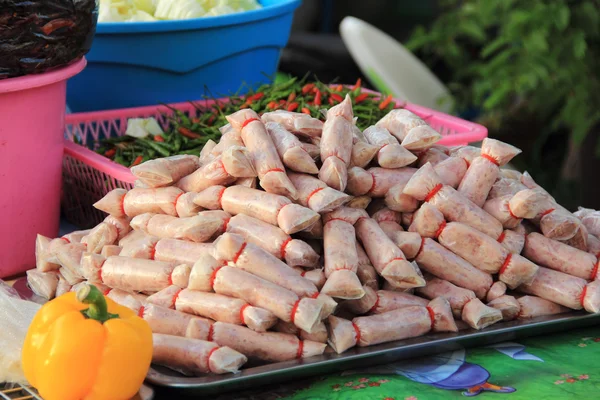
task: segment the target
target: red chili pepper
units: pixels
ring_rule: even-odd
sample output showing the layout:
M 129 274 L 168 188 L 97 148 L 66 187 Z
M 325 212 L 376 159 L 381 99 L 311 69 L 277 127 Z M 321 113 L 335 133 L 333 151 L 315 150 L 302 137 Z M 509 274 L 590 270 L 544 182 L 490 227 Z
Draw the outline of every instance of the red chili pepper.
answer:
M 108 150 L 104 153 L 104 156 L 110 158 L 114 157 L 116 153 L 116 149 L 113 148 Z
M 294 101 L 296 97 L 296 93 L 294 92 L 293 92 L 288 96 L 287 101 L 289 103 Z
M 362 102 L 368 98 L 369 94 L 367 93 L 362 93 L 355 98 L 355 103 L 357 104 L 361 102 Z
M 215 121 L 216 116 L 214 115 L 215 114 L 211 115 L 207 121 L 207 125 L 211 126 L 214 121 Z
M 251 97 L 252 101 L 256 101 L 260 99 L 264 96 L 264 93 L 263 92 L 259 92 L 257 93 L 252 96 Z
M 131 166 L 135 166 L 140 164 L 142 162 L 143 158 L 143 156 L 142 155 L 138 155 L 135 159 L 131 165 Z
M 321 105 L 321 92 L 317 89 L 315 89 L 315 93 L 314 104 L 318 106 L 319 105 Z
M 338 85 L 333 89 L 336 91 L 341 92 L 343 89 L 343 85 L 340 84 Z
M 183 127 L 179 127 L 178 130 L 179 133 L 184 136 L 193 139 L 197 139 L 201 137 L 200 135 L 195 133 L 188 129 Z
M 315 89 L 315 84 L 311 83 L 310 83 L 303 86 L 302 91 L 303 94 L 307 94 L 313 90 L 314 87 Z
M 342 96 L 338 95 L 340 94 L 334 93 L 330 95 L 330 97 L 339 102 L 342 102 L 343 100 Z
M 351 91 L 353 91 L 359 88 L 360 88 L 362 83 L 361 78 L 358 78 L 355 84 L 351 89 Z
M 155 135 L 154 137 L 154 141 L 160 142 L 164 142 L 165 141 L 163 137 L 160 135 Z
M 249 107 L 250 106 L 246 103 L 242 104 L 239 108 L 241 109 L 245 109 Z
M 392 95 L 390 94 L 380 103 L 379 108 L 381 110 L 385 109 L 391 102 L 392 100 Z
M 194 118 L 190 121 L 193 123 L 199 123 L 200 121 L 200 119 L 198 118 Z
M 295 102 L 291 103 L 290 103 L 287 108 L 287 111 L 295 111 L 299 106 L 299 104 Z
M 282 99 L 280 101 L 279 99 L 279 104 L 283 105 L 286 104 L 286 101 Z
M 278 107 L 278 105 L 275 101 L 271 101 L 267 104 L 267 108 L 272 109 L 274 109 Z
M 309 109 L 305 107 L 303 108 L 302 108 L 301 112 L 306 114 L 311 115 L 311 113 Z
M 334 99 L 331 97 L 328 99 L 328 103 L 333 106 L 335 103 Z

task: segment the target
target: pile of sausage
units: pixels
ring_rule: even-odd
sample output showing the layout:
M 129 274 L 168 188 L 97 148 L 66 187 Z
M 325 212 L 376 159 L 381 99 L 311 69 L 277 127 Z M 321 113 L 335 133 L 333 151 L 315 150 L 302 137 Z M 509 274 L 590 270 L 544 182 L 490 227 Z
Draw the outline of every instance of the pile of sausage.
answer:
M 87 283 L 98 286 L 108 297 L 135 310 L 154 329 L 154 362 L 188 374 L 236 372 L 249 358 L 274 362 L 318 355 L 326 351 L 343 352 L 355 346 L 366 346 L 438 332 L 455 332 L 461 329 L 482 329 L 501 320 L 524 319 L 582 309 L 596 314 L 600 309 L 600 282 L 596 280 L 600 247 L 600 212 L 583 208 L 573 214 L 562 207 L 527 174 L 503 168 L 521 150 L 496 140 L 485 139 L 481 148 L 463 146 L 450 148 L 436 144 L 442 136 L 422 118 L 404 109 L 396 109 L 362 133 L 355 125 L 350 98 L 326 111 L 325 122 L 300 113 L 277 111 L 259 115 L 247 108 L 229 116 L 220 143 L 208 142 L 200 157 L 183 155 L 149 161 L 131 169 L 138 180 L 132 190 L 115 189 L 94 205 L 109 216 L 95 228 L 54 239 L 39 236 L 36 245 L 37 268 L 28 272 L 29 283 L 35 292 L 49 299 Z

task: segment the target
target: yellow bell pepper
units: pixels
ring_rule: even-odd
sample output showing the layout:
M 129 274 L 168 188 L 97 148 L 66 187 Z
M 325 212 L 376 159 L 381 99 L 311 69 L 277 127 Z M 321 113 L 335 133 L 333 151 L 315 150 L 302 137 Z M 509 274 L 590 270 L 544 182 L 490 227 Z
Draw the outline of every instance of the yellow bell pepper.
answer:
M 152 332 L 147 322 L 136 316 L 134 312 L 105 298 L 95 286 L 85 285 L 76 293 L 67 293 L 47 303 L 38 311 L 29 328 L 22 351 L 22 363 L 25 375 L 31 385 L 37 389 L 45 400 L 125 400 L 134 397 L 144 380 L 152 359 Z

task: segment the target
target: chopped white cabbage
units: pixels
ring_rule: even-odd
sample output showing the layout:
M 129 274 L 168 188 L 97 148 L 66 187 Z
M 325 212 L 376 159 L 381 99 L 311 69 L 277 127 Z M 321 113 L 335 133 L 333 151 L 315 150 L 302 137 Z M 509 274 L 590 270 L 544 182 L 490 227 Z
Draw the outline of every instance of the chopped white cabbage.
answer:
M 247 11 L 256 9 L 261 7 L 257 0 L 100 0 L 99 22 L 125 22 L 190 19 L 208 16 L 215 16 Z
M 150 135 L 158 135 L 164 133 L 160 126 L 154 117 L 149 118 L 129 118 L 127 126 L 126 135 L 138 138 L 142 138 L 146 137 Z

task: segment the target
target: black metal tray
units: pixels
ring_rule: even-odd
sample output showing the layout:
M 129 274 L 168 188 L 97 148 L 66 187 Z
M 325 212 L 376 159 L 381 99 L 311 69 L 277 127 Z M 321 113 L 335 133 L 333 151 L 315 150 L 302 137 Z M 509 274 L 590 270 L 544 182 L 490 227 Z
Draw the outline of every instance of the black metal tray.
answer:
M 152 366 L 147 376 L 147 383 L 162 387 L 188 395 L 201 395 L 218 394 L 250 388 L 262 385 L 326 374 L 334 372 L 394 362 L 399 360 L 457 350 L 463 348 L 482 346 L 534 336 L 547 334 L 596 325 L 600 325 L 600 314 L 589 314 L 583 311 L 574 311 L 568 313 L 529 320 L 520 320 L 498 323 L 480 331 L 470 329 L 454 333 L 434 334 L 362 348 L 355 347 L 340 355 L 333 353 L 303 359 L 244 368 L 239 374 L 211 375 L 200 377 L 184 377 L 170 370 Z M 23 279 L 13 285 L 21 294 L 25 291 L 30 293 Z

